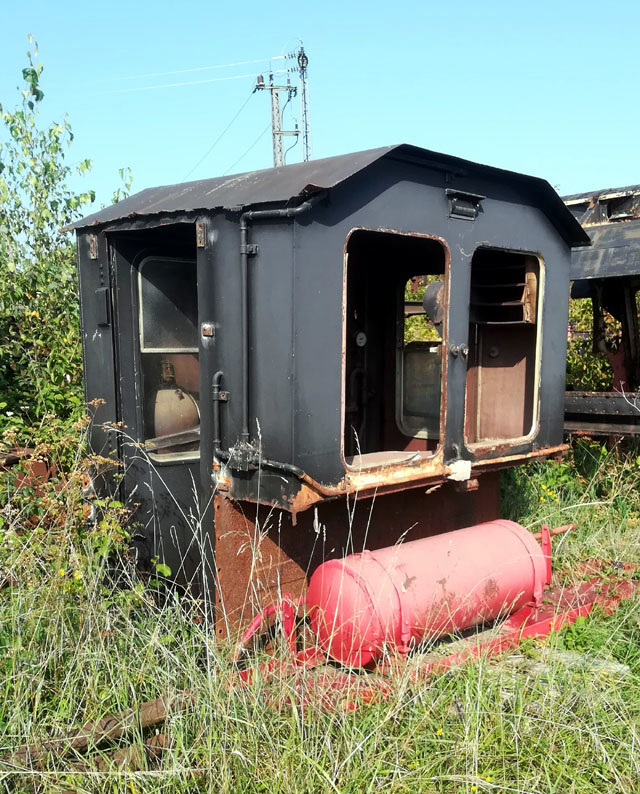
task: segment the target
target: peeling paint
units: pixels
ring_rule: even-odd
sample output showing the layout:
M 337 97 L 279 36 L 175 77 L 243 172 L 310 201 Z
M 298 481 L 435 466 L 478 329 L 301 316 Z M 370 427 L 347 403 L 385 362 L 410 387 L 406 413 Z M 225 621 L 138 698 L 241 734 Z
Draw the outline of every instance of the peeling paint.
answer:
M 450 474 L 448 475 L 448 479 L 454 481 L 465 481 L 470 479 L 472 466 L 471 461 L 465 460 L 457 460 L 449 465 Z

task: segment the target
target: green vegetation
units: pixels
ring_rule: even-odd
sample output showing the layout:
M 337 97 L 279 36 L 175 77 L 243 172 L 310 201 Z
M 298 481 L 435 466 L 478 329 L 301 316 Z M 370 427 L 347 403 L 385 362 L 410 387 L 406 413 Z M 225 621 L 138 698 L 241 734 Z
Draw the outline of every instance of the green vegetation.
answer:
M 544 643 L 529 642 L 513 653 L 438 675 L 427 686 L 402 673 L 392 677 L 390 699 L 346 711 L 340 704 L 359 701 L 357 691 L 337 698 L 338 709 L 329 712 L 314 700 L 301 707 L 296 682 L 291 676 L 239 690 L 227 644 L 216 642 L 212 625 L 172 597 L 161 600 L 139 581 L 125 558 L 114 568 L 112 555 L 124 538 L 119 534 L 118 505 L 105 506 L 106 518 L 90 533 L 82 525 L 77 477 L 57 491 L 24 500 L 5 473 L 2 482 L 5 507 L 0 566 L 6 581 L 0 593 L 0 756 L 26 742 L 38 742 L 153 697 L 186 689 L 195 694 L 193 707 L 173 716 L 166 729 L 174 743 L 158 766 L 133 772 L 99 769 L 96 754 L 55 757 L 22 774 L 0 766 L 5 790 L 61 792 L 196 792 L 425 792 L 631 792 L 637 790 L 640 659 L 640 600 L 636 597 L 624 603 L 613 616 L 595 615 L 557 633 Z M 533 529 L 577 520 L 578 530 L 556 539 L 556 581 L 575 581 L 577 563 L 603 558 L 614 572 L 616 560 L 637 560 L 640 549 L 640 496 L 636 487 L 640 466 L 636 452 L 607 451 L 595 444 L 581 443 L 565 462 L 511 471 L 504 479 L 504 511 Z M 133 729 L 128 740 L 141 744 L 143 732 Z M 44 509 L 33 524 L 34 503 Z
M 73 168 L 66 164 L 66 152 L 74 137 L 68 119 L 41 129 L 39 122 L 39 106 L 45 96 L 39 84 L 43 66 L 37 61 L 36 45 L 28 52 L 29 66 L 22 71 L 25 84 L 20 107 L 12 111 L 0 105 L 0 117 L 4 132 L 0 140 L 0 323 L 0 431 L 15 427 L 19 440 L 26 441 L 30 427 L 38 426 L 45 432 L 54 416 L 57 422 L 79 418 L 83 413 L 80 339 L 74 246 L 68 236 L 59 235 L 60 228 L 71 222 L 94 197 L 91 191 L 75 194 L 66 186 Z M 75 167 L 79 173 L 86 173 L 92 164 L 85 160 Z
M 591 298 L 577 300 L 571 300 L 569 307 L 569 324 L 571 331 L 568 342 L 567 357 L 567 386 L 574 390 L 585 390 L 606 391 L 611 389 L 613 384 L 613 373 L 605 352 L 593 351 L 593 326 Z M 619 324 L 611 315 L 605 314 L 605 330 L 608 345 L 615 349 L 620 343 Z
M 417 314 L 404 317 L 404 345 L 417 341 L 423 342 L 440 341 L 440 336 L 435 327 L 425 314 Z M 444 276 L 440 274 L 432 275 L 418 276 L 408 280 L 404 290 L 404 302 L 422 302 L 427 285 L 444 280 Z
M 613 616 L 595 615 L 557 633 L 546 643 L 529 642 L 516 652 L 438 675 L 427 686 L 400 672 L 389 680 L 390 697 L 367 706 L 347 691 L 337 703 L 358 706 L 327 711 L 316 700 L 300 705 L 299 682 L 288 676 L 238 689 L 227 645 L 218 642 L 207 618 L 138 576 L 128 554 L 122 504 L 99 501 L 97 522 L 85 525 L 82 498 L 84 455 L 79 341 L 73 246 L 56 234 L 92 196 L 72 194 L 65 186 L 70 171 L 63 158 L 72 133 L 67 121 L 40 131 L 37 125 L 41 70 L 34 50 L 24 74 L 26 88 L 21 109 L 1 112 L 7 137 L 0 149 L 0 392 L 0 426 L 5 446 L 27 442 L 58 468 L 48 483 L 23 484 L 21 466 L 0 473 L 0 778 L 0 790 L 10 792 L 180 792 L 354 792 L 547 792 L 590 794 L 637 791 L 640 738 L 640 599 L 630 598 Z M 582 441 L 564 462 L 512 470 L 503 477 L 503 513 L 534 529 L 577 521 L 578 529 L 556 540 L 556 581 L 573 582 L 580 562 L 603 558 L 614 573 L 618 561 L 636 561 L 640 548 L 640 459 L 635 451 L 608 450 Z M 174 743 L 157 765 L 134 772 L 100 767 L 101 750 L 18 763 L 7 759 L 20 745 L 42 741 L 154 697 L 187 689 L 193 693 L 193 707 L 171 717 L 165 729 Z M 140 746 L 144 733 L 134 725 L 127 739 Z

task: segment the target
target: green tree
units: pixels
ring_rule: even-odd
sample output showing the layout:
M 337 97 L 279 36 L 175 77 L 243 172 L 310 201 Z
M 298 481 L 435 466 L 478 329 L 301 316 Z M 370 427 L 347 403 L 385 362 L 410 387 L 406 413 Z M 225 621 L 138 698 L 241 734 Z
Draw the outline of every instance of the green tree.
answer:
M 66 162 L 66 153 L 74 138 L 68 119 L 45 126 L 39 125 L 39 107 L 45 97 L 40 84 L 43 67 L 37 59 L 37 46 L 29 36 L 28 66 L 21 71 L 24 82 L 21 105 L 11 111 L 0 104 L 0 389 L 0 431 L 13 426 L 21 428 L 39 424 L 51 413 L 65 420 L 80 414 L 82 409 L 82 372 L 74 242 L 59 230 L 74 220 L 95 197 L 93 191 L 76 193 L 67 186 L 74 169 L 83 174 L 91 168 L 91 161 L 85 160 L 73 167 Z

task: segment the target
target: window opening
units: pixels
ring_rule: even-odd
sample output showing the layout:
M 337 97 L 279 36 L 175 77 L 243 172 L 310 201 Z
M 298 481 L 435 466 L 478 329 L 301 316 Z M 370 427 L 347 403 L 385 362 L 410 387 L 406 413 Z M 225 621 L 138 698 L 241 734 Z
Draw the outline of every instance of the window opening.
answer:
M 470 443 L 492 440 L 507 440 L 526 436 L 532 431 L 535 421 L 537 394 L 536 376 L 539 318 L 540 265 L 537 256 L 481 247 L 474 254 L 471 265 L 469 348 L 466 397 L 466 440 Z
M 347 290 L 344 434 L 344 452 L 347 465 L 358 467 L 405 461 L 422 454 L 432 455 L 438 446 L 440 435 L 440 407 L 442 388 L 442 330 L 444 326 L 444 287 L 446 263 L 445 249 L 441 241 L 416 235 L 358 230 L 350 235 L 347 245 Z
M 640 385 L 640 357 L 638 353 L 638 322 L 639 312 L 638 295 L 631 279 L 615 278 L 576 281 L 572 283 L 569 311 L 567 366 L 567 391 L 610 391 L 627 392 L 636 390 Z
M 199 451 L 200 432 L 198 342 L 197 325 L 197 275 L 196 262 L 192 260 L 157 257 L 147 257 L 140 263 L 138 275 L 139 327 L 144 406 L 144 432 L 145 446 L 153 456 L 168 457 L 191 457 Z
M 403 307 L 402 340 L 399 346 L 398 367 L 397 421 L 401 431 L 408 436 L 438 440 L 440 429 L 440 413 L 442 370 L 442 331 L 444 282 L 442 274 L 411 276 L 405 284 L 403 292 Z

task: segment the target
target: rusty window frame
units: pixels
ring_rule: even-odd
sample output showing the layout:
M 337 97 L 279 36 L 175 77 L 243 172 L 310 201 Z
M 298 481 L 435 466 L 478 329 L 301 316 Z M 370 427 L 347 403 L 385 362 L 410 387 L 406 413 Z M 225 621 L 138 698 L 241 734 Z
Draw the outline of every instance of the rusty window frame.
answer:
M 540 251 L 524 250 L 501 247 L 484 243 L 474 248 L 470 261 L 472 266 L 474 256 L 478 251 L 483 250 L 495 251 L 533 257 L 538 263 L 536 322 L 535 320 L 536 334 L 534 380 L 534 393 L 532 397 L 533 408 L 532 413 L 532 422 L 530 431 L 524 435 L 511 437 L 484 438 L 470 443 L 467 433 L 466 413 L 467 409 L 467 392 L 468 382 L 465 378 L 465 391 L 463 433 L 464 446 L 471 452 L 476 452 L 498 444 L 507 444 L 511 447 L 534 441 L 540 430 L 540 417 L 539 404 L 544 326 L 544 310 L 546 283 L 546 262 Z
M 347 332 L 348 258 L 348 248 L 351 237 L 358 232 L 372 232 L 434 241 L 441 245 L 444 255 L 444 289 L 446 309 L 444 315 L 442 341 L 443 351 L 448 349 L 448 334 L 450 291 L 451 287 L 450 278 L 451 251 L 447 240 L 440 235 L 417 232 L 408 232 L 385 228 L 384 229 L 359 226 L 350 229 L 346 236 L 343 249 L 343 286 L 342 309 L 341 385 L 340 459 L 346 472 L 358 472 L 363 467 L 348 465 L 345 455 L 345 428 L 346 380 Z M 412 460 L 418 457 L 425 461 L 432 461 L 444 450 L 444 441 L 446 421 L 448 366 L 448 356 L 443 354 L 441 377 L 440 425 L 438 443 L 433 451 L 413 453 Z M 389 466 L 400 468 L 406 465 L 406 459 L 385 463 L 385 468 Z M 373 464 L 370 469 L 382 468 L 380 464 Z M 417 438 L 417 436 L 407 436 L 407 438 Z

